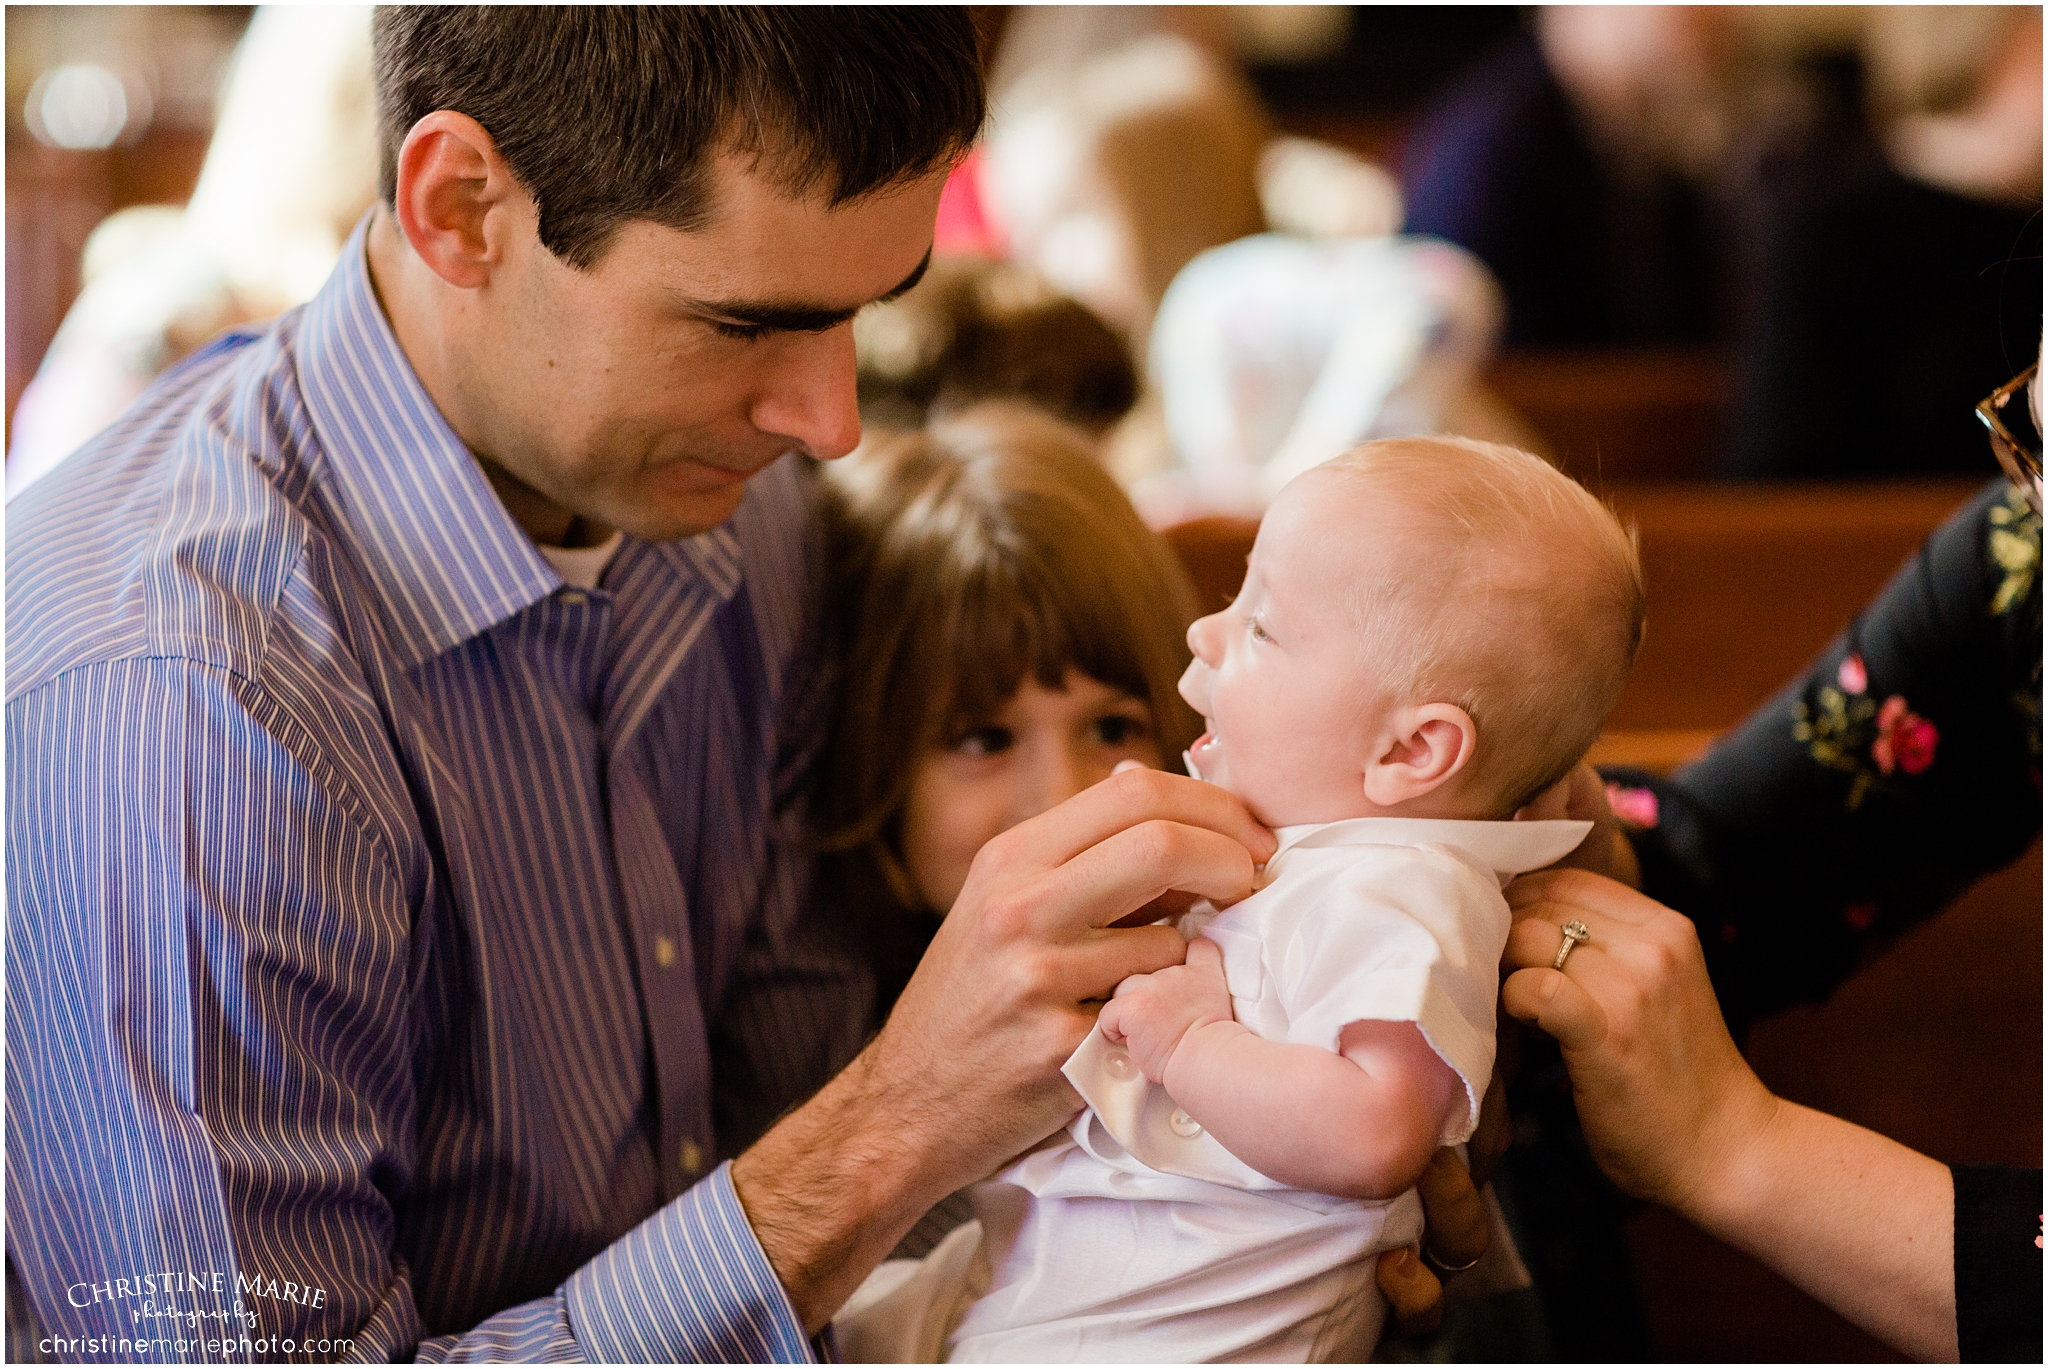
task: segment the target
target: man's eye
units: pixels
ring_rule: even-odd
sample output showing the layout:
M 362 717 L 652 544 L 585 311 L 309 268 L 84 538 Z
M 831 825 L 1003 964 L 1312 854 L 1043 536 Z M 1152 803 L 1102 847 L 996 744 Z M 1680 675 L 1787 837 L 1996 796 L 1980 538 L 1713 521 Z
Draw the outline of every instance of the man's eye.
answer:
M 1150 728 L 1144 721 L 1127 715 L 1111 714 L 1096 719 L 1093 726 L 1097 740 L 1100 744 L 1111 747 L 1125 747 L 1143 739 L 1150 734 Z
M 963 733 L 952 743 L 952 749 L 962 754 L 972 756 L 986 756 L 998 754 L 1009 749 L 1014 743 L 1013 734 L 1007 729 L 991 725 L 974 728 Z
M 711 326 L 719 334 L 724 337 L 745 342 L 759 341 L 772 331 L 767 325 L 753 324 L 740 324 L 717 321 L 712 321 Z

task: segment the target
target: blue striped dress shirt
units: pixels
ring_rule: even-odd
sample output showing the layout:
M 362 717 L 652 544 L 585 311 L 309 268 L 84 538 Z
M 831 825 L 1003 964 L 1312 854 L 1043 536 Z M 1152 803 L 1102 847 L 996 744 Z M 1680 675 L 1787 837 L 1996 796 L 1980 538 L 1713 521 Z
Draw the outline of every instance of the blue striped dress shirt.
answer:
M 858 1047 L 869 988 L 853 955 L 812 917 L 790 795 L 811 727 L 814 555 L 794 456 L 756 477 L 732 521 L 674 545 L 627 540 L 594 592 L 566 586 L 504 509 L 413 373 L 371 290 L 360 227 L 323 293 L 264 332 L 223 338 L 167 376 L 125 417 L 10 506 L 7 517 L 7 1273 L 10 1350 L 55 1359 L 802 1360 L 815 1353 L 751 1231 L 722 1162 Z

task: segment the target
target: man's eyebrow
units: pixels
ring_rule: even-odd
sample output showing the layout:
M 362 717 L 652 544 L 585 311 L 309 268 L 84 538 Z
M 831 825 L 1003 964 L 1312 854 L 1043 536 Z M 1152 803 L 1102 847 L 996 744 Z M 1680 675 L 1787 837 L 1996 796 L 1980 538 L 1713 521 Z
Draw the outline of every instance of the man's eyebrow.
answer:
M 723 323 L 791 332 L 820 332 L 835 327 L 853 317 L 865 305 L 842 309 L 829 309 L 798 304 L 755 302 L 743 300 L 718 301 L 693 301 L 691 309 Z M 929 269 L 933 250 L 929 248 L 920 262 L 904 280 L 873 302 L 887 302 L 897 299 L 917 285 Z

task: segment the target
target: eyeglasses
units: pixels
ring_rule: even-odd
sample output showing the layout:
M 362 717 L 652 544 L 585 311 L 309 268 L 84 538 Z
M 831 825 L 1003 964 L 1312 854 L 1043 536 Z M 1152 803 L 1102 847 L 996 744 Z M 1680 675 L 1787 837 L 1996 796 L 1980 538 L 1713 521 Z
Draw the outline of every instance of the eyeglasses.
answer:
M 2016 435 L 2006 420 L 2008 405 L 2015 395 L 2021 395 L 2036 375 L 2037 366 L 2029 366 L 2024 372 L 1996 390 L 1976 406 L 1975 412 L 1988 431 L 1991 445 L 2003 471 L 2011 482 L 2020 489 L 2038 514 L 2042 508 L 2042 457 L 2040 435 L 2035 431 L 2029 406 L 2024 402 L 2012 413 L 2022 435 Z

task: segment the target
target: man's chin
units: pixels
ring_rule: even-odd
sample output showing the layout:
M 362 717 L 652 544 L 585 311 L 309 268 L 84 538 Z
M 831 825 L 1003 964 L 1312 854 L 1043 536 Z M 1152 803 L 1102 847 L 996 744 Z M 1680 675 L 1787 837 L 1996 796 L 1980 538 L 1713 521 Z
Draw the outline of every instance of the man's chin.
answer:
M 635 538 L 650 542 L 665 542 L 679 540 L 709 532 L 729 520 L 744 501 L 747 485 L 742 481 L 717 489 L 684 493 L 666 493 L 662 497 L 620 511 L 613 524 Z

